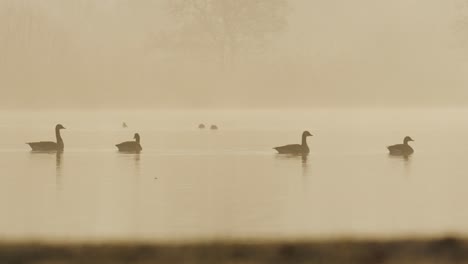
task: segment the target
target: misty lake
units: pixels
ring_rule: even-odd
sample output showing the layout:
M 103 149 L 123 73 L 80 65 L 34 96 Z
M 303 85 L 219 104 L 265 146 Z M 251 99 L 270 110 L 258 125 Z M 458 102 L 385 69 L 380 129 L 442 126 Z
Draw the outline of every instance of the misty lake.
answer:
M 0 111 L 0 235 L 3 239 L 70 240 L 129 240 L 174 241 L 184 240 L 298 238 L 430 236 L 450 233 L 468 235 L 468 213 L 466 209 L 468 198 L 468 109 L 445 109 L 321 109 L 302 110 L 230 110 L 214 111 L 204 110 L 150 111 Z M 55 139 L 53 127 L 59 122 L 67 128 L 62 134 L 65 144 L 64 154 L 32 153 L 25 142 Z M 302 130 L 309 130 L 314 136 L 308 139 L 311 152 L 307 158 L 279 155 L 271 147 L 300 142 Z M 406 135 L 413 137 L 414 155 L 407 159 L 388 156 L 386 146 L 402 142 Z M 118 154 L 115 144 L 132 139 L 134 132 L 140 133 L 143 150 L 140 154 Z M 198 123 L 216 124 L 220 130 L 198 129 Z M 129 128 L 122 128 L 122 122 L 126 122 Z

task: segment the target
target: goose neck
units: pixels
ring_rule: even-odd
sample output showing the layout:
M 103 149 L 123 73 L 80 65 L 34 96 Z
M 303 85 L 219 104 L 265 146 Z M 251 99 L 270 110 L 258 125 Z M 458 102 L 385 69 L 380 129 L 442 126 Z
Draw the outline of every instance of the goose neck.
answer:
M 56 140 L 59 145 L 63 146 L 63 140 L 60 133 L 60 129 L 55 129 L 56 139 Z

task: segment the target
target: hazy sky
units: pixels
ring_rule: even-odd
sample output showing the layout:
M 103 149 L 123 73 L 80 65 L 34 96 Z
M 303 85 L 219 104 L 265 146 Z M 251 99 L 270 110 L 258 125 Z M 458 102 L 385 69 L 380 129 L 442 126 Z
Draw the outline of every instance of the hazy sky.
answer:
M 261 46 L 236 53 L 229 63 L 219 63 L 207 48 L 185 46 L 176 48 L 169 39 L 187 37 L 176 32 L 180 22 L 169 10 L 167 0 L 43 0 L 1 0 L 0 8 L 0 108 L 19 107 L 124 107 L 128 108 L 191 107 L 302 107 L 348 105 L 468 105 L 468 1 L 458 0 L 288 0 L 287 25 L 284 30 L 273 35 Z M 198 38 L 196 33 L 191 40 Z

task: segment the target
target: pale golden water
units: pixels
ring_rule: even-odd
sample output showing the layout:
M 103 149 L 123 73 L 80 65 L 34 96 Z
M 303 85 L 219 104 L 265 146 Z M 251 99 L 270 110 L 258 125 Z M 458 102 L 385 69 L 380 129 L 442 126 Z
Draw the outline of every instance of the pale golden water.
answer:
M 0 237 L 4 239 L 75 240 L 127 240 L 176 241 L 214 239 L 290 239 L 301 238 L 430 236 L 450 233 L 468 235 L 468 214 L 465 207 L 468 196 L 468 110 L 462 109 L 343 109 L 223 111 L 182 110 L 176 111 L 76 111 L 0 112 Z M 54 140 L 54 125 L 61 122 L 67 129 L 62 132 L 66 151 L 61 155 L 31 152 L 25 141 Z M 301 132 L 306 129 L 315 135 L 308 140 L 312 153 L 306 158 L 276 155 L 272 147 L 292 143 L 299 143 Z M 412 136 L 415 154 L 407 159 L 387 156 L 386 146 L 401 142 L 405 135 Z M 143 149 L 142 154 L 119 154 L 113 144 L 132 139 L 134 132 L 140 133 Z M 198 130 L 198 123 L 218 124 L 219 131 Z M 129 128 L 120 127 L 125 120 Z

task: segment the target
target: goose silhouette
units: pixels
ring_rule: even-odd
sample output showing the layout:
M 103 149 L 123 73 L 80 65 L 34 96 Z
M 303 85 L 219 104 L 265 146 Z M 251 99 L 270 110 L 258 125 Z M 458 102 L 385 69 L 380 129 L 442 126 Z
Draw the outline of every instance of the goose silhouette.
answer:
M 293 144 L 277 147 L 273 148 L 278 151 L 279 154 L 307 154 L 310 152 L 309 148 L 307 144 L 307 137 L 312 136 L 312 134 L 308 131 L 304 131 L 302 134 L 302 143 L 300 144 Z
M 56 142 L 51 141 L 47 141 L 33 142 L 25 143 L 27 144 L 31 147 L 32 151 L 63 151 L 64 149 L 64 143 L 60 133 L 61 128 L 62 129 L 66 129 L 61 124 L 57 124 L 55 128 L 56 140 Z
M 211 125 L 210 128 L 212 130 L 218 130 L 218 127 L 215 125 Z
M 205 127 L 205 125 L 203 124 L 199 124 L 198 128 L 200 129 L 204 129 Z
M 398 155 L 407 156 L 413 154 L 414 150 L 413 149 L 408 143 L 410 141 L 414 141 L 411 137 L 407 136 L 404 139 L 403 144 L 399 144 L 388 146 L 387 148 L 389 151 L 390 155 Z
M 140 144 L 140 135 L 137 133 L 135 133 L 134 136 L 135 141 L 128 141 L 120 143 L 115 145 L 118 149 L 118 151 L 123 152 L 139 152 L 143 149 L 142 148 Z

